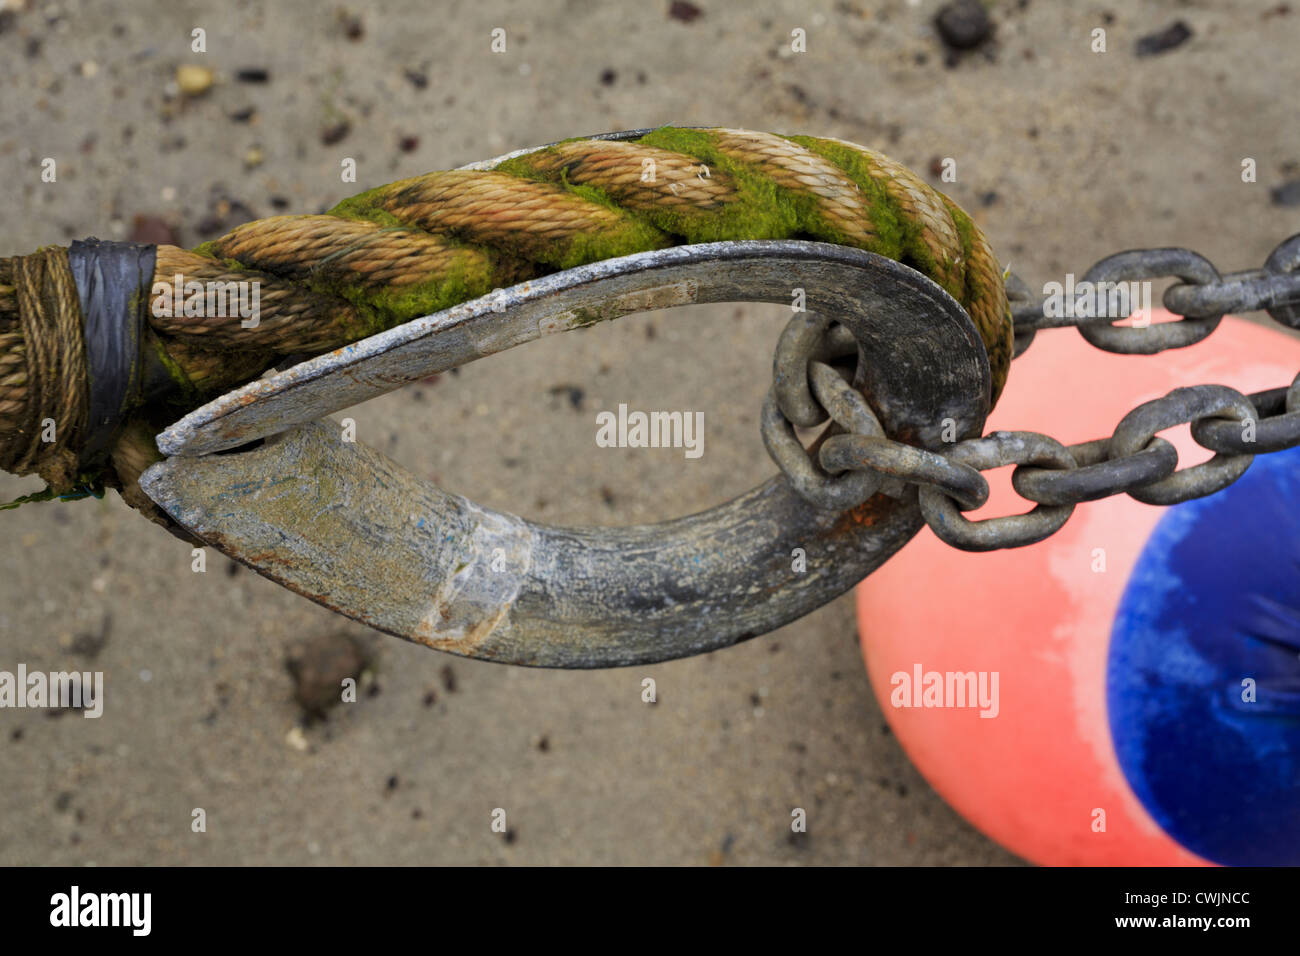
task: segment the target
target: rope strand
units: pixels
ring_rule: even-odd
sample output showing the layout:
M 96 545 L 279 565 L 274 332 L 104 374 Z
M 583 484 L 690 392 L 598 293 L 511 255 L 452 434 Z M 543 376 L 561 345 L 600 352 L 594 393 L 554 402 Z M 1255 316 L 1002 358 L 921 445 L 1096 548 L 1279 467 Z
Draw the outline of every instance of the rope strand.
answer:
M 134 482 L 155 455 L 152 424 L 176 418 L 213 395 L 252 379 L 287 354 L 322 352 L 534 276 L 599 260 L 677 244 L 726 240 L 807 238 L 853 246 L 903 262 L 931 277 L 967 309 L 988 351 L 995 401 L 1005 382 L 1011 354 L 1012 325 L 1000 268 L 984 236 L 959 207 L 906 168 L 871 150 L 845 141 L 729 129 L 691 130 L 664 127 L 633 141 L 572 140 L 513 158 L 490 171 L 440 171 L 382 186 L 346 200 L 324 215 L 278 216 L 247 223 L 189 252 L 166 244 L 156 249 L 155 283 L 171 290 L 179 280 L 185 303 L 195 295 L 183 283 L 258 283 L 257 322 L 201 308 L 175 309 L 173 292 L 160 293 L 147 340 L 171 375 L 173 390 L 124 425 L 104 480 L 140 509 L 153 509 Z M 64 249 L 55 247 L 0 261 L 0 467 L 21 474 L 37 472 L 60 494 L 87 478 L 76 473 L 78 443 L 85 440 L 86 362 L 78 297 Z M 42 441 L 41 422 L 53 419 L 55 441 Z

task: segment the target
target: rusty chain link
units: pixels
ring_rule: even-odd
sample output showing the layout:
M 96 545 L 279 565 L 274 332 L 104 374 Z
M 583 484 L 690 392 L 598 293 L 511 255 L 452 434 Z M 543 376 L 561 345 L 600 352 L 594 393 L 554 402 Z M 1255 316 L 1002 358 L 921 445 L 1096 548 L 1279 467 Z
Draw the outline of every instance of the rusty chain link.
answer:
M 1256 455 L 1300 446 L 1300 374 L 1287 386 L 1244 395 L 1223 385 L 1185 386 L 1135 408 L 1118 423 L 1111 436 L 1068 446 L 1033 431 L 997 431 L 983 437 L 956 441 L 939 453 L 887 438 L 844 360 L 856 355 L 859 347 L 845 328 L 822 316 L 795 314 L 779 340 L 774 361 L 774 382 L 763 408 L 762 433 L 768 452 L 799 494 L 819 508 L 842 510 L 856 506 L 880 491 L 898 497 L 908 485 L 917 485 L 921 513 L 936 535 L 954 547 L 973 552 L 1024 546 L 1045 539 L 1065 524 L 1076 504 L 1123 493 L 1148 504 L 1170 505 L 1215 493 L 1239 479 Z M 1116 353 L 1149 355 L 1194 344 L 1212 333 L 1226 313 L 1263 310 L 1280 323 L 1300 330 L 1300 236 L 1282 241 L 1261 269 L 1222 274 L 1204 257 L 1181 247 L 1126 251 L 1103 259 L 1086 272 L 1073 302 L 1063 302 L 1061 294 L 1036 296 L 1020 278 L 1009 273 L 1006 288 L 1014 325 L 1014 357 L 1028 349 L 1039 329 L 1075 327 L 1093 346 Z M 1161 301 L 1179 320 L 1151 325 L 1118 326 L 1114 323 L 1133 314 L 1124 284 L 1169 276 L 1182 280 L 1166 290 Z M 986 503 L 990 489 L 981 471 L 1015 464 L 1012 481 L 1015 491 L 1036 506 L 1029 513 L 972 521 L 961 515 Z M 1177 450 L 1156 432 L 1182 424 L 1189 424 L 1194 441 L 1216 454 L 1208 461 L 1179 471 Z M 794 431 L 826 425 L 830 424 L 807 451 Z

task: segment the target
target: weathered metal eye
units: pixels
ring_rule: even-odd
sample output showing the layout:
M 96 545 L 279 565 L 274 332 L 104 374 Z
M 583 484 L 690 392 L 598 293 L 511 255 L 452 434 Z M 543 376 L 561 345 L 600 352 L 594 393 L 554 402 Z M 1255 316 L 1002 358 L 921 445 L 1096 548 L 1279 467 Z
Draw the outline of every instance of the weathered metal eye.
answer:
M 652 662 L 710 651 L 764 633 L 809 613 L 850 588 L 895 553 L 922 526 L 915 492 L 854 501 L 837 511 L 811 503 L 784 475 L 709 511 L 653 525 L 622 528 L 562 528 L 537 524 L 442 491 L 361 443 L 341 442 L 336 428 L 313 420 L 425 377 L 558 331 L 668 305 L 736 301 L 789 302 L 792 288 L 804 288 L 808 310 L 833 317 L 861 347 L 859 373 L 883 431 L 931 449 L 942 446 L 944 422 L 961 436 L 978 433 L 989 409 L 990 373 L 985 348 L 969 316 L 944 290 L 920 273 L 884 257 L 837 245 L 797 241 L 751 241 L 680 246 L 594 263 L 518 285 L 400 326 L 247 385 L 197 410 L 159 434 L 158 447 L 171 457 L 144 473 L 140 484 L 178 523 L 223 552 L 287 587 L 375 628 L 453 653 L 511 663 L 560 667 L 603 667 Z M 270 436 L 263 447 L 221 455 L 209 454 Z M 794 547 L 806 554 L 804 567 L 790 560 Z

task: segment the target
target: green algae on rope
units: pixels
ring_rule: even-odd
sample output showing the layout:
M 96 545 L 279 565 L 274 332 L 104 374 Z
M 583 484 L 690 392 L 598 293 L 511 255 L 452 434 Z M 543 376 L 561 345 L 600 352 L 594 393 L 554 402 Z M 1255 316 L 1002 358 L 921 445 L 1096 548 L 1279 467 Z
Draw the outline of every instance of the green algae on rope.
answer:
M 739 130 L 662 127 L 630 140 L 572 139 L 504 159 L 493 167 L 430 173 L 364 191 L 319 216 L 276 216 L 247 223 L 192 250 L 157 246 L 156 279 L 169 282 L 178 273 L 214 281 L 257 281 L 261 288 L 261 321 L 256 329 L 242 329 L 222 317 L 150 316 L 143 343 L 172 382 L 169 394 L 157 395 L 121 431 L 102 480 L 129 495 L 141 469 L 158 457 L 151 438 L 159 426 L 221 392 L 255 378 L 288 355 L 323 352 L 532 278 L 606 259 L 683 244 L 752 239 L 812 239 L 863 249 L 898 261 L 932 278 L 968 311 L 983 342 L 992 372 L 991 397 L 995 402 L 1005 381 L 1011 355 L 1011 320 L 999 268 L 983 235 L 960 208 L 903 167 L 869 149 L 837 140 Z M 60 401 L 85 408 L 75 383 L 64 389 L 33 356 L 66 354 L 72 345 L 26 341 L 46 334 L 41 323 L 20 323 L 22 305 L 6 284 L 12 269 L 0 276 L 0 379 L 0 459 L 22 473 L 41 469 L 58 495 L 96 478 L 70 468 L 84 429 L 64 430 L 55 449 L 36 446 L 37 462 L 17 447 Z M 54 417 L 73 422 L 78 408 L 70 406 Z M 75 313 L 76 301 L 58 307 Z M 141 495 L 132 504 L 148 509 Z

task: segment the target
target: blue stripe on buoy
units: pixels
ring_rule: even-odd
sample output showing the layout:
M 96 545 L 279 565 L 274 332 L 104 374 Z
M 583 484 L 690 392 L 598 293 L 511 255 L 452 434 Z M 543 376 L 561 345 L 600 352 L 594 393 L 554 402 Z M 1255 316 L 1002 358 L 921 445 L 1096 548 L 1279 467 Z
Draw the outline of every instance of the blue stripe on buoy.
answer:
M 1179 844 L 1208 859 L 1225 865 L 1300 865 L 1300 449 L 1257 457 L 1242 478 L 1221 493 L 1172 507 L 1158 522 L 1131 572 L 1112 630 L 1108 663 L 1107 696 L 1110 730 L 1125 777 L 1149 813 Z

